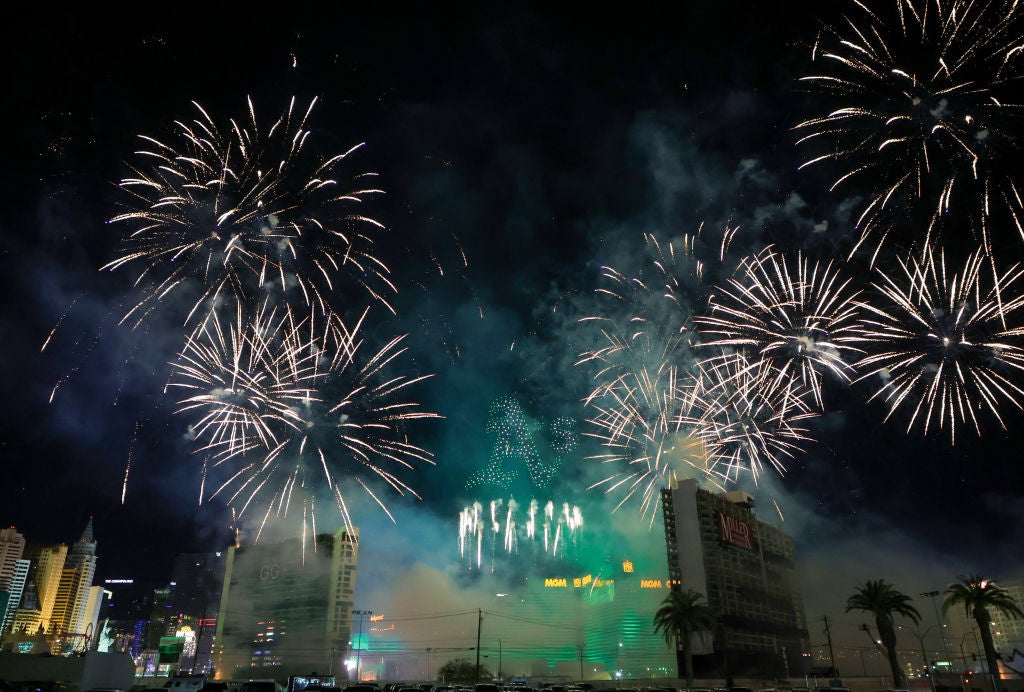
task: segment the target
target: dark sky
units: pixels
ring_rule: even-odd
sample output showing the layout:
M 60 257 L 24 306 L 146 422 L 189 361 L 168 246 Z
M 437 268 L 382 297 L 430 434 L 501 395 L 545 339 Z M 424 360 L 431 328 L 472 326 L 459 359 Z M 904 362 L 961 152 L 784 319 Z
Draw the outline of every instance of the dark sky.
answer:
M 830 195 L 820 174 L 795 172 L 800 159 L 791 127 L 808 115 L 808 98 L 797 91 L 820 19 L 791 5 L 724 0 L 577 12 L 532 5 L 349 4 L 328 12 L 285 6 L 227 14 L 210 6 L 99 16 L 83 8 L 10 25 L 2 115 L 7 129 L 0 210 L 2 374 L 0 452 L 5 471 L 0 519 L 38 541 L 72 541 L 94 514 L 103 576 L 165 576 L 175 553 L 221 546 L 228 532 L 225 511 L 219 504 L 197 508 L 199 473 L 184 437 L 186 423 L 161 391 L 181 335 L 166 319 L 135 332 L 112 325 L 131 293 L 131 272 L 98 272 L 112 256 L 123 229 L 106 223 L 117 211 L 120 181 L 142 134 L 167 134 L 174 120 L 193 117 L 193 100 L 219 119 L 244 116 L 248 95 L 265 118 L 280 112 L 293 94 L 302 104 L 317 96 L 313 130 L 333 152 L 363 141 L 359 165 L 378 172 L 385 195 L 372 213 L 390 229 L 382 247 L 400 284 L 398 326 L 413 335 L 416 363 L 437 374 L 422 393 L 424 403 L 445 416 L 422 440 L 440 462 L 415 476 L 421 515 L 448 522 L 464 497 L 464 479 L 485 457 L 486 407 L 498 396 L 514 395 L 537 421 L 572 415 L 584 430 L 579 374 L 571 369 L 580 341 L 562 315 L 593 292 L 601 264 L 628 264 L 646 232 L 674 235 L 731 221 L 742 226 L 733 252 L 755 251 L 770 243 L 820 256 L 843 256 L 852 232 L 841 224 L 844 196 Z M 1024 476 L 1020 472 L 1021 412 L 1007 411 L 1010 433 L 988 423 L 980 440 L 968 431 L 952 447 L 946 435 L 907 434 L 859 389 L 828 388 L 826 414 L 812 427 L 815 438 L 781 481 L 766 481 L 787 508 L 799 549 L 821 566 L 866 544 L 880 552 L 863 563 L 884 568 L 892 554 L 936 573 L 928 577 L 938 588 L 966 569 L 1006 578 L 1020 574 Z M 432 273 L 431 253 L 452 270 L 442 281 Z M 821 218 L 834 220 L 825 234 L 809 231 Z M 122 483 L 129 457 L 133 462 L 123 506 Z M 460 268 L 458 247 L 465 249 L 470 267 Z M 59 322 L 52 344 L 39 348 Z

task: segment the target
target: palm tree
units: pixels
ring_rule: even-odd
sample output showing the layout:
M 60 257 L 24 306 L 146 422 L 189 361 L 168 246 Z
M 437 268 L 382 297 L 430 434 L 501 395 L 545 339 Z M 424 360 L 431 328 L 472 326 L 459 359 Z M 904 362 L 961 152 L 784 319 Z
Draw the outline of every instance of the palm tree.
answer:
M 994 581 L 986 579 L 979 575 L 971 575 L 967 577 L 958 577 L 959 582 L 948 586 L 945 592 L 943 612 L 957 605 L 963 604 L 966 616 L 975 618 L 980 633 L 990 676 L 998 676 L 997 656 L 993 642 L 990 628 L 992 608 L 1011 618 L 1024 618 L 1024 612 L 1010 594 L 997 585 Z
M 893 688 L 903 688 L 904 677 L 900 669 L 896 651 L 896 635 L 893 616 L 900 615 L 918 624 L 920 620 L 920 614 L 909 602 L 911 598 L 882 579 L 869 580 L 857 588 L 856 592 L 847 599 L 846 612 L 857 610 L 873 613 L 881 642 L 887 653 L 893 677 Z
M 691 589 L 684 592 L 673 588 L 662 602 L 662 607 L 655 613 L 653 621 L 655 634 L 662 633 L 668 645 L 675 641 L 677 654 L 677 667 L 680 651 L 683 655 L 686 675 L 686 685 L 688 689 L 693 687 L 693 666 L 691 644 L 691 636 L 697 632 L 711 629 L 715 620 L 713 612 L 708 604 L 702 602 L 703 595 Z

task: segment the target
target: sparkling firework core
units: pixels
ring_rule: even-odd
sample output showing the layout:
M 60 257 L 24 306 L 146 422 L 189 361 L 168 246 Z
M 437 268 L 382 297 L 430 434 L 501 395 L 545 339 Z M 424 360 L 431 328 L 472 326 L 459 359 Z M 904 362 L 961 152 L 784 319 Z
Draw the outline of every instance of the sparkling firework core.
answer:
M 742 261 L 736 277 L 710 299 L 708 315 L 695 317 L 695 321 L 702 335 L 701 346 L 739 349 L 751 356 L 770 359 L 779 369 L 782 378 L 798 375 L 803 383 L 811 388 L 819 407 L 822 406 L 821 381 L 823 372 L 830 372 L 844 382 L 850 383 L 852 370 L 847 359 L 861 352 L 855 345 L 860 337 L 859 311 L 855 300 L 860 292 L 851 288 L 849 279 L 842 278 L 831 262 L 823 267 L 798 254 L 794 263 L 769 248 Z
M 957 422 L 968 423 L 981 435 L 977 412 L 986 410 L 1006 429 L 998 405 L 1006 402 L 1021 410 L 1024 391 L 1014 381 L 1024 370 L 1023 328 L 1016 323 L 1024 298 L 1016 284 L 1024 272 L 1017 263 L 1001 274 L 995 273 L 982 248 L 971 254 L 963 267 L 956 273 L 947 273 L 945 254 L 930 248 L 920 256 L 898 261 L 900 272 L 894 277 L 877 270 L 878 281 L 872 284 L 889 305 L 882 308 L 863 302 L 867 315 L 865 340 L 873 349 L 857 366 L 865 371 L 861 379 L 877 375 L 883 383 L 871 398 L 884 400 L 889 408 L 886 421 L 901 407 L 913 407 L 906 431 L 921 423 L 925 434 L 933 424 L 948 429 L 955 444 Z

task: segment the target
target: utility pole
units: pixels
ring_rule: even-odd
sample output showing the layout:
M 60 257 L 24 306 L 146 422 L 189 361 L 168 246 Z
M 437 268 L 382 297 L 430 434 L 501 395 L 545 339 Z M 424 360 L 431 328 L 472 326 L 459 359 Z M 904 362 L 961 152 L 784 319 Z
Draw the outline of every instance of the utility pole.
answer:
M 359 623 L 358 636 L 356 640 L 356 652 L 357 656 L 356 675 L 356 680 L 357 682 L 361 681 L 361 651 L 363 627 L 363 617 L 367 615 L 372 616 L 372 611 L 366 610 L 354 610 L 352 614 L 359 615 Z
M 823 617 L 825 627 L 825 632 L 829 649 L 831 666 L 832 666 L 833 677 L 837 678 L 841 675 L 835 665 L 835 660 L 829 622 L 827 615 Z
M 476 647 L 476 665 L 474 673 L 474 678 L 475 684 L 479 684 L 480 672 L 480 647 L 482 624 L 482 609 L 478 609 L 478 627 Z
M 937 605 L 936 598 L 941 594 L 938 590 L 920 593 L 920 595 L 931 599 L 936 618 L 936 623 L 940 630 L 942 641 L 944 655 L 946 660 L 950 660 L 950 651 L 947 645 L 945 634 L 945 625 L 940 617 L 939 611 Z

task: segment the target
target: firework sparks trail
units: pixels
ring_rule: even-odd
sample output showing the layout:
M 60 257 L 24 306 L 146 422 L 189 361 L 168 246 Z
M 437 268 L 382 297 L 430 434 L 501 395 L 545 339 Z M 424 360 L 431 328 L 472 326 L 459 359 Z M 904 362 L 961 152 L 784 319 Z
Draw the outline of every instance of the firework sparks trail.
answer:
M 795 457 L 803 442 L 810 441 L 804 422 L 818 415 L 807 401 L 810 391 L 794 375 L 784 375 L 766 359 L 749 360 L 740 353 L 727 353 L 699 362 L 697 369 L 698 388 L 703 392 L 704 407 L 694 425 L 694 429 L 706 448 L 711 467 L 728 482 L 736 482 L 743 470 L 749 471 L 755 482 L 767 466 L 775 469 L 780 475 L 785 473 L 785 459 Z
M 541 531 L 537 532 L 537 515 L 540 504 L 535 498 L 526 507 L 526 522 L 519 520 L 523 507 L 511 496 L 507 501 L 500 498 L 489 501 L 489 520 L 483 520 L 483 504 L 478 501 L 463 508 L 459 515 L 459 543 L 460 557 L 466 559 L 468 555 L 478 569 L 482 568 L 483 543 L 488 542 L 492 557 L 491 570 L 496 569 L 498 555 L 512 556 L 529 550 L 555 557 L 563 556 L 568 546 L 575 546 L 582 534 L 584 519 L 580 508 L 563 501 L 561 511 L 556 513 L 554 500 L 547 500 L 542 512 Z M 477 547 L 472 555 L 474 542 Z
M 861 380 L 877 376 L 882 383 L 870 398 L 883 400 L 888 408 L 886 422 L 900 407 L 912 409 L 906 428 L 908 433 L 918 424 L 926 435 L 931 427 L 949 428 L 951 442 L 955 444 L 958 424 L 969 425 L 981 436 L 979 413 L 986 411 L 1006 429 L 999 407 L 1005 403 L 1024 410 L 1024 391 L 1016 381 L 1024 371 L 1024 328 L 1018 323 L 1024 297 L 1017 282 L 1024 272 L 1018 262 L 1002 273 L 990 271 L 995 262 L 979 247 L 958 270 L 947 269 L 945 253 L 932 247 L 907 259 L 898 258 L 899 269 L 894 276 L 876 268 L 877 281 L 871 284 L 887 305 L 864 303 L 866 332 L 863 338 L 870 351 L 856 366 L 864 371 Z
M 654 519 L 662 487 L 677 478 L 695 476 L 716 485 L 704 445 L 695 431 L 695 422 L 706 403 L 687 372 L 673 364 L 680 337 L 674 337 L 666 343 L 652 346 L 646 335 L 631 343 L 609 334 L 609 347 L 594 355 L 609 365 L 599 373 L 599 384 L 584 401 L 594 412 L 588 420 L 593 432 L 583 433 L 600 441 L 603 451 L 587 458 L 612 465 L 615 470 L 590 488 L 604 487 L 606 492 L 621 491 L 623 496 L 616 510 L 636 494 L 641 498 L 641 514 Z
M 592 431 L 584 434 L 600 441 L 603 452 L 587 458 L 612 465 L 611 473 L 590 487 L 623 494 L 616 510 L 633 497 L 639 498 L 641 515 L 654 520 L 662 488 L 679 477 L 696 477 L 714 486 L 719 484 L 703 443 L 695 429 L 705 402 L 690 373 L 696 360 L 692 352 L 691 294 L 700 287 L 708 266 L 702 257 L 699 231 L 676 242 L 662 242 L 649 233 L 643 237 L 651 263 L 633 276 L 607 266 L 602 269 L 603 284 L 595 293 L 604 302 L 598 314 L 580 319 L 581 325 L 597 332 L 596 346 L 582 353 L 575 365 L 593 368 L 594 387 L 583 402 L 593 412 L 588 419 Z M 726 227 L 715 260 L 722 260 L 737 230 Z
M 841 23 L 826 29 L 814 46 L 812 59 L 821 71 L 801 78 L 806 87 L 828 100 L 828 112 L 796 125 L 801 145 L 819 145 L 819 150 L 800 168 L 831 161 L 839 171 L 831 189 L 853 180 L 865 181 L 871 191 L 856 223 L 862 232 L 854 251 L 872 239 L 872 264 L 891 229 L 891 219 L 921 202 L 932 220 L 923 246 L 934 240 L 934 224 L 953 210 L 963 217 L 990 250 L 993 213 L 997 206 L 1006 211 L 1004 221 L 1024 236 L 1020 185 L 1006 164 L 1019 158 L 1020 105 L 1013 102 L 1024 71 L 1024 47 L 1021 40 L 1024 6 L 1017 0 L 886 0 L 872 5 L 853 0 Z
M 271 292 L 301 298 L 294 301 L 330 312 L 329 296 L 340 288 L 344 278 L 354 281 L 390 310 L 387 297 L 395 291 L 387 266 L 374 255 L 371 233 L 384 227 L 357 209 L 382 191 L 367 184 L 377 174 L 363 173 L 350 176 L 354 184 L 349 190 L 340 179 L 340 169 L 362 144 L 336 156 L 322 156 L 307 142 L 311 134 L 308 124 L 316 99 L 303 112 L 293 100 L 268 129 L 259 125 L 252 102 L 248 101 L 248 122 L 229 121 L 225 132 L 198 103 L 198 116 L 189 122 L 176 121 L 175 145 L 143 135 L 144 148 L 136 153 L 141 161 L 119 185 L 127 194 L 126 210 L 110 220 L 130 227 L 119 255 L 101 269 L 142 265 L 134 285 L 143 289 L 143 297 L 121 320 L 138 325 L 158 304 L 179 293 L 192 293 L 195 300 L 185 319 L 185 324 L 229 298 L 258 303 L 261 295 Z
M 769 359 L 777 366 L 781 378 L 798 375 L 802 383 L 810 387 L 819 408 L 823 408 L 821 387 L 823 375 L 827 371 L 845 383 L 851 382 L 852 369 L 848 362 L 864 353 L 856 345 L 860 340 L 859 310 L 857 301 L 860 291 L 851 288 L 851 280 L 843 278 L 831 262 L 824 266 L 798 254 L 794 263 L 770 247 L 754 255 L 743 259 L 737 272 L 709 301 L 709 314 L 695 317 L 695 322 L 702 335 L 701 346 L 735 350 Z
M 129 476 L 131 469 L 135 452 L 136 445 L 138 441 L 139 432 L 142 426 L 137 420 L 134 430 L 131 442 L 129 446 L 125 471 L 122 484 L 121 501 L 121 505 L 125 506 Z
M 228 475 L 210 497 L 224 493 L 241 518 L 250 507 L 265 501 L 264 525 L 271 516 L 286 516 L 295 491 L 312 513 L 312 502 L 318 482 L 330 492 L 347 527 L 351 524 L 345 493 L 354 486 L 362 489 L 394 520 L 373 482 L 380 481 L 399 493 L 419 497 L 399 475 L 414 469 L 417 463 L 434 463 L 431 453 L 409 441 L 406 428 L 414 421 L 441 417 L 421 409 L 419 404 L 403 399 L 408 390 L 429 377 L 392 374 L 406 351 L 404 336 L 396 337 L 368 357 L 361 332 L 369 307 L 351 328 L 336 314 L 300 316 L 294 309 L 267 301 L 251 314 L 239 304 L 231 321 L 225 324 L 217 311 L 210 313 L 188 339 L 177 361 L 171 363 L 173 373 L 168 387 L 180 392 L 178 413 L 198 416 L 191 429 L 199 445 L 197 452 L 209 456 L 211 468 Z

